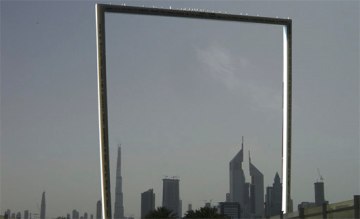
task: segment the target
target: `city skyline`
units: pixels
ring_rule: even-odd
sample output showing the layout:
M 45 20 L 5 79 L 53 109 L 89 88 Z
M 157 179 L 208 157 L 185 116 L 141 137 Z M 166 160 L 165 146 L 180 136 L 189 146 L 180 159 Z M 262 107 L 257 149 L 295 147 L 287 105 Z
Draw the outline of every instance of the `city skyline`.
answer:
M 183 207 L 191 202 L 194 209 L 204 204 L 203 200 L 223 201 L 228 190 L 228 162 L 241 148 L 241 135 L 246 136 L 246 148 L 251 150 L 252 161 L 264 174 L 264 187 L 272 185 L 274 173 L 281 172 L 281 136 L 282 36 L 281 29 L 256 25 L 147 17 L 123 15 L 107 15 L 108 71 L 111 189 L 115 190 L 117 145 L 123 144 L 123 188 L 125 216 L 140 216 L 140 193 L 152 187 L 155 194 L 161 194 L 161 180 L 165 175 L 180 176 Z M 80 212 L 95 213 L 95 205 L 100 196 L 100 180 L 97 113 L 96 64 L 94 1 L 50 1 L 46 2 L 26 1 L 1 1 L 1 112 L 0 199 L 1 213 L 7 209 L 37 211 L 41 204 L 40 194 L 46 190 L 46 217 L 64 216 L 75 208 Z M 231 13 L 290 18 L 293 20 L 293 139 L 292 196 L 295 206 L 305 200 L 314 200 L 314 183 L 318 167 L 324 177 L 326 198 L 330 203 L 350 199 L 352 195 L 359 193 L 359 132 L 358 119 L 359 25 L 359 3 L 355 1 L 338 2 L 278 1 L 265 2 L 205 1 L 190 2 L 170 1 L 123 1 L 128 5 L 182 8 L 198 8 Z M 248 172 L 250 163 L 245 159 L 243 168 Z M 156 199 L 156 206 L 160 206 L 161 199 Z M 115 194 L 110 202 L 114 205 Z M 244 173 L 249 180 L 249 173 Z
M 203 207 L 217 207 L 219 212 L 223 211 L 223 206 L 228 204 L 233 205 L 237 202 L 242 210 L 241 217 L 250 218 L 256 218 L 266 214 L 266 203 L 264 200 L 269 193 L 265 195 L 264 191 L 263 174 L 257 169 L 255 165 L 251 163 L 250 150 L 249 152 L 249 172 L 251 177 L 250 182 L 246 181 L 245 177 L 241 178 L 244 182 L 235 181 L 229 184 L 229 191 L 224 200 L 212 204 L 212 200 L 204 203 Z M 159 207 L 164 207 L 170 210 L 180 217 L 184 215 L 182 212 L 182 203 L 180 189 L 180 179 L 176 176 L 171 177 L 167 176 L 162 179 L 163 183 L 162 188 L 162 203 Z M 114 219 L 120 214 L 124 212 L 122 194 L 121 154 L 121 147 L 119 143 L 117 150 L 116 180 L 115 193 L 116 197 L 114 207 Z M 242 136 L 241 149 L 229 163 L 230 170 L 229 179 L 230 183 L 236 176 L 240 170 L 240 175 L 245 176 L 242 168 L 244 145 L 244 136 Z M 281 187 L 280 178 L 277 172 L 276 172 L 272 189 L 271 190 L 271 198 L 273 195 L 275 199 L 270 198 L 272 204 L 276 205 L 268 207 L 272 215 L 276 215 L 276 209 L 281 209 Z M 155 208 L 155 195 L 152 188 L 141 194 L 141 204 L 140 208 L 141 214 L 141 218 Z M 320 205 L 325 202 L 324 196 L 325 196 L 323 179 L 319 172 L 321 182 L 314 182 L 314 192 L 315 198 L 313 204 L 309 202 L 308 206 Z M 46 207 L 45 190 L 41 198 L 40 219 L 46 219 Z M 86 210 L 82 217 L 80 212 L 73 208 L 72 213 L 72 219 L 88 219 L 88 214 Z M 239 199 L 238 194 L 231 192 L 232 184 L 242 185 L 243 189 Z M 12 219 L 21 219 L 21 213 L 11 213 L 9 208 L 5 213 Z M 96 219 L 101 219 L 101 199 L 96 204 Z M 24 219 L 28 219 L 29 210 L 24 210 Z M 122 215 L 122 218 L 134 218 L 134 216 L 126 216 Z M 70 219 L 70 214 L 68 213 L 65 218 Z M 34 213 L 34 219 L 36 219 L 38 214 Z M 93 219 L 93 214 L 90 213 L 90 218 Z M 190 201 L 189 206 L 193 206 Z M 236 172 L 232 171 L 236 168 Z M 230 201 L 227 196 L 229 194 Z M 60 215 L 57 217 L 64 217 Z M 31 211 L 30 218 L 31 219 Z
M 172 177 L 165 176 L 167 177 L 162 179 L 163 183 L 162 202 L 160 206 L 168 208 L 178 215 L 183 215 L 182 210 L 182 202 L 180 198 L 181 194 L 179 190 L 180 186 L 180 179 L 174 176 Z M 121 145 L 119 144 L 117 148 L 116 182 L 115 189 L 114 219 L 116 218 L 120 218 L 119 214 L 123 214 L 121 218 L 131 218 L 134 216 L 123 216 L 124 208 L 122 204 L 123 200 L 122 193 L 121 155 Z M 247 189 L 249 190 L 247 193 L 248 197 L 246 205 L 249 205 L 254 199 L 250 193 L 251 189 L 258 186 L 254 183 L 258 183 L 256 178 L 260 173 L 262 178 L 263 177 L 259 170 L 251 163 L 250 154 L 249 150 L 249 169 L 251 178 L 251 183 L 246 182 L 243 177 L 244 182 L 242 185 L 248 184 Z M 140 205 L 141 214 L 155 209 L 155 193 L 153 193 L 153 189 L 149 189 L 148 191 L 141 193 L 141 207 Z M 241 149 L 229 163 L 230 170 L 229 181 L 230 182 L 233 174 L 231 170 L 236 166 L 240 166 L 240 169 L 236 168 L 237 170 L 241 170 L 243 176 L 244 174 L 241 163 L 243 162 L 244 138 L 242 135 Z M 45 191 L 44 191 L 41 198 L 40 219 L 46 219 L 46 206 Z M 88 211 L 84 211 L 82 217 L 80 213 L 76 208 L 72 210 L 72 219 L 88 219 Z M 259 206 L 245 206 L 247 209 L 246 216 L 255 215 L 256 217 L 255 210 Z M 96 219 L 101 218 L 101 200 L 96 202 Z M 244 203 L 241 199 L 235 198 L 235 195 L 230 195 L 232 202 L 241 202 L 241 207 Z M 16 219 L 20 219 L 22 215 L 18 212 L 16 215 Z M 223 200 L 218 202 L 218 204 L 226 202 L 226 196 Z M 205 202 L 204 206 L 211 204 L 211 200 L 209 203 Z M 252 171 L 256 175 L 255 178 L 251 174 Z M 143 211 L 143 203 L 145 207 L 146 211 Z M 92 219 L 94 214 L 90 213 L 91 219 Z M 239 186 L 238 181 L 233 183 Z M 242 197 L 246 196 L 245 195 L 244 191 L 241 196 Z M 34 219 L 36 219 L 36 214 L 35 212 Z M 261 196 L 264 196 L 263 190 Z M 255 195 L 257 196 L 261 195 L 261 193 Z M 213 206 L 217 206 L 215 202 Z M 24 212 L 28 212 L 28 210 L 24 210 Z M 66 215 L 69 217 L 70 213 Z M 231 183 L 229 189 L 230 192 Z M 62 217 L 60 214 L 58 217 Z M 188 204 L 192 205 L 191 202 Z M 24 213 L 25 218 L 26 213 Z M 276 175 L 278 177 L 277 172 Z

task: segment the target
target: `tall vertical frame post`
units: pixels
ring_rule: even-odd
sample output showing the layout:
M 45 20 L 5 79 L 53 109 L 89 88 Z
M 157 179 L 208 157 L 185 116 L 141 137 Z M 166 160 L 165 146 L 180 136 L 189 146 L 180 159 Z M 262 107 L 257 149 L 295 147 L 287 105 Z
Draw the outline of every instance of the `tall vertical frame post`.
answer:
M 111 219 L 111 203 L 110 180 L 109 153 L 108 130 L 108 124 L 107 101 L 106 71 L 105 30 L 105 13 L 104 9 L 100 5 L 96 5 L 96 26 L 97 60 L 98 86 L 98 102 L 99 124 L 99 134 L 100 156 L 101 185 L 102 211 L 102 219 Z
M 119 5 L 96 4 L 97 61 L 98 81 L 98 97 L 100 150 L 101 180 L 102 210 L 103 219 L 111 219 L 110 175 L 109 168 L 108 122 L 107 109 L 106 67 L 105 40 L 105 12 L 128 14 L 149 15 L 173 17 L 182 17 L 200 19 L 232 21 L 263 24 L 280 25 L 283 27 L 283 108 L 282 141 L 282 210 L 283 214 L 290 212 L 291 198 L 291 135 L 292 99 L 292 19 L 275 18 L 255 16 L 227 14 L 212 12 L 171 9 L 138 7 Z
M 292 24 L 290 21 L 288 24 L 283 26 L 283 123 L 282 156 L 282 181 L 283 179 L 282 188 L 282 211 L 284 214 L 291 211 L 291 172 L 291 132 L 292 92 L 292 28 Z

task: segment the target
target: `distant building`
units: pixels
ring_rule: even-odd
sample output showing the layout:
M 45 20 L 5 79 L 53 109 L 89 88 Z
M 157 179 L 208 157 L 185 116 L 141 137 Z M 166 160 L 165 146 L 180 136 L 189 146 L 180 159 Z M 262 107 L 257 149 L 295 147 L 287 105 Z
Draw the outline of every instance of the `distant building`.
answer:
M 314 183 L 315 199 L 315 205 L 319 206 L 326 202 L 325 200 L 324 191 L 324 182 L 320 181 L 322 182 L 316 182 Z
M 72 212 L 72 219 L 79 219 L 79 213 L 75 208 Z
M 114 219 L 123 219 L 124 217 L 123 197 L 122 186 L 121 164 L 121 148 L 119 145 L 118 149 L 117 166 L 116 173 L 116 177 L 115 194 Z
M 230 202 L 230 193 L 226 193 L 226 202 Z
M 101 200 L 99 200 L 98 202 L 97 200 L 96 211 L 96 219 L 101 219 L 102 217 L 102 209 Z
M 93 216 L 93 214 L 91 214 L 90 217 L 90 219 L 94 219 Z
M 7 209 L 4 215 L 6 219 L 6 215 L 8 219 L 11 218 L 11 210 L 9 209 Z
M 251 161 L 250 155 L 250 151 L 249 153 L 249 166 L 251 179 L 250 194 L 250 207 L 251 205 L 250 212 L 253 218 L 262 218 L 264 214 L 264 182 L 263 175 Z
M 241 205 L 242 213 L 242 217 L 245 218 L 249 218 L 250 216 L 250 192 L 251 184 L 247 182 L 244 185 L 244 192 L 243 201 L 244 205 L 242 207 Z
M 25 210 L 24 213 L 24 219 L 29 219 L 29 210 Z
M 180 218 L 182 214 L 180 208 L 179 186 L 179 179 L 172 179 L 166 178 L 164 179 L 163 180 L 163 191 L 162 202 L 162 206 L 165 207 L 173 212 Z
M 179 202 L 178 213 L 180 218 L 182 218 L 182 201 L 180 198 Z
M 289 212 L 293 212 L 293 200 L 290 196 L 289 205 Z
M 273 187 L 272 191 L 271 204 L 272 204 L 271 211 L 271 215 L 279 215 L 282 209 L 282 186 L 280 178 L 278 173 L 276 173 L 274 179 Z
M 149 190 L 142 193 L 141 194 L 141 218 L 145 218 L 146 215 L 150 212 L 154 210 L 155 210 L 155 195 L 153 191 L 153 189 L 149 189 Z
M 222 214 L 231 218 L 232 219 L 237 219 L 241 218 L 241 208 L 239 203 L 237 202 L 220 202 L 219 204 L 220 214 Z
M 298 206 L 298 210 L 300 213 L 301 209 L 312 207 L 319 206 L 320 206 L 328 202 L 325 200 L 324 193 L 324 182 L 320 181 L 322 182 L 315 182 L 314 184 L 314 188 L 315 202 L 301 202 Z
M 192 204 L 190 202 L 188 205 L 188 211 L 192 211 Z
M 267 218 L 271 216 L 272 216 L 272 199 L 273 187 L 269 186 L 267 188 L 266 186 L 265 202 L 265 217 Z
M 16 215 L 16 219 L 21 219 L 21 213 L 19 211 Z
M 71 219 L 71 217 L 69 213 L 68 213 L 66 217 L 66 219 Z
M 281 211 L 282 197 L 282 186 L 280 178 L 278 173 L 276 173 L 274 179 L 273 186 L 271 187 L 267 187 L 266 189 L 265 202 L 265 216 L 268 217 L 278 215 L 280 215 Z
M 45 194 L 45 190 L 42 194 L 41 204 L 40 215 L 40 219 L 46 219 L 46 205 Z
M 242 208 L 245 205 L 244 201 L 245 177 L 243 169 L 242 170 L 243 154 L 244 147 L 243 136 L 242 138 L 242 144 L 241 149 L 230 162 L 229 165 L 230 185 L 230 201 L 233 202 L 237 202 L 239 203 Z

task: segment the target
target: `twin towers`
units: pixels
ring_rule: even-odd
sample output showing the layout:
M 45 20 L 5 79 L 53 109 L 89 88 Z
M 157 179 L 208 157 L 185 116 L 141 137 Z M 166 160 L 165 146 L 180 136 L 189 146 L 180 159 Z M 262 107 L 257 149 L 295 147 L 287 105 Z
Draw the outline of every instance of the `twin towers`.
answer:
M 251 178 L 251 183 L 246 182 L 244 173 L 242 165 L 244 158 L 244 139 L 242 136 L 242 142 L 241 149 L 236 155 L 230 162 L 229 166 L 230 174 L 230 193 L 227 194 L 226 202 L 235 202 L 240 204 L 242 218 L 256 218 L 264 216 L 264 182 L 263 175 L 256 167 L 251 161 L 250 152 L 249 153 L 249 170 Z
M 235 202 L 240 204 L 242 217 L 249 218 L 253 218 L 262 217 L 264 214 L 264 180 L 263 175 L 251 161 L 249 152 L 249 170 L 251 178 L 251 182 L 246 182 L 244 173 L 242 165 L 244 158 L 244 139 L 242 136 L 242 142 L 241 149 L 236 155 L 230 162 L 229 166 L 230 174 L 230 193 L 227 194 L 226 202 Z M 121 148 L 119 144 L 118 151 L 116 174 L 114 219 L 121 219 L 125 218 L 124 215 L 123 196 L 122 187 L 121 164 Z

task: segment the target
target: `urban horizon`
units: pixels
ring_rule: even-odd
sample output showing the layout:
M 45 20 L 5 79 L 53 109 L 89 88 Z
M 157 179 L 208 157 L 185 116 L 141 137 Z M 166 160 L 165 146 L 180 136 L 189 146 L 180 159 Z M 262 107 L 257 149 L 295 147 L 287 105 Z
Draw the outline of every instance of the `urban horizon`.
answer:
M 102 200 L 94 201 L 94 209 L 96 209 L 95 214 L 91 211 L 84 211 L 83 215 L 75 208 L 70 212 L 63 215 L 47 217 L 45 216 L 45 212 L 48 207 L 46 204 L 45 194 L 46 190 L 42 193 L 41 206 L 38 210 L 39 212 L 30 211 L 27 209 L 23 210 L 24 213 L 23 218 L 20 211 L 13 212 L 11 209 L 7 209 L 2 215 L 9 214 L 8 219 L 45 219 L 50 218 L 54 219 L 59 218 L 73 219 L 101 219 L 101 209 L 99 209 L 99 203 Z M 114 217 L 113 218 L 137 218 L 143 218 L 139 216 L 142 210 L 141 206 L 137 206 L 139 210 L 137 214 L 124 215 L 124 210 L 122 196 L 122 192 L 121 157 L 121 144 L 118 145 L 117 162 L 116 169 L 113 169 L 113 172 L 116 172 L 116 179 L 118 180 L 112 190 L 117 191 L 111 194 L 115 196 L 116 193 L 121 193 L 121 198 L 115 198 L 114 204 L 112 210 Z M 237 202 L 236 200 L 230 201 L 230 192 L 224 195 L 224 200 L 213 202 L 212 203 L 212 199 L 203 200 L 203 206 L 198 206 L 198 208 L 205 207 L 217 207 L 220 213 L 220 202 Z M 240 151 L 234 157 L 229 163 L 230 168 L 235 159 L 241 159 L 241 164 L 243 159 L 238 156 L 243 156 L 244 148 L 243 140 L 245 139 L 242 136 L 242 142 Z M 266 205 L 266 191 L 270 186 L 263 187 L 262 196 L 264 201 L 262 204 L 263 210 L 262 210 L 265 217 Z M 187 205 L 181 205 L 181 212 L 186 212 L 192 210 L 192 202 L 187 203 L 183 203 Z M 177 176 L 166 176 L 161 180 L 175 180 L 179 182 L 181 177 Z M 319 206 L 319 203 L 315 204 L 315 198 L 313 202 L 306 200 L 301 201 L 306 203 L 305 207 L 314 206 Z M 326 202 L 324 198 L 325 198 L 324 187 L 322 187 L 322 200 L 319 202 Z M 178 194 L 179 200 L 181 203 L 181 185 L 178 188 Z M 152 208 L 151 210 L 155 210 L 158 207 L 167 207 L 162 200 L 163 204 Z M 319 177 L 316 183 L 324 181 L 319 171 Z M 281 188 L 280 191 L 280 203 L 277 207 L 281 210 Z M 279 176 L 277 171 L 274 175 L 274 182 L 276 181 L 276 177 L 280 177 Z M 122 213 L 115 213 L 119 208 L 122 209 Z M 250 154 L 250 149 L 249 152 L 249 163 L 251 163 Z M 252 218 L 248 215 L 241 218 Z M 153 189 L 150 185 L 149 190 L 153 191 Z M 297 208 L 294 208 L 294 211 L 297 211 Z M 184 216 L 184 213 L 181 213 L 182 217 Z M 167 209 L 171 210 L 171 206 Z M 266 184 L 271 186 L 271 183 Z M 232 172 L 230 169 L 230 176 Z M 249 183 L 248 180 L 244 182 Z M 248 188 L 249 192 L 250 194 L 250 188 Z M 156 194 L 154 192 L 154 199 Z M 277 215 L 273 213 L 272 216 Z M 143 191 L 144 194 L 147 191 Z M 100 213 L 100 218 L 99 217 L 99 211 Z M 191 206 L 191 209 L 188 207 Z M 229 187 L 229 191 L 231 190 Z M 277 181 L 281 182 L 280 180 Z M 164 193 L 164 186 L 163 191 Z M 119 217 L 114 216 L 116 215 Z

